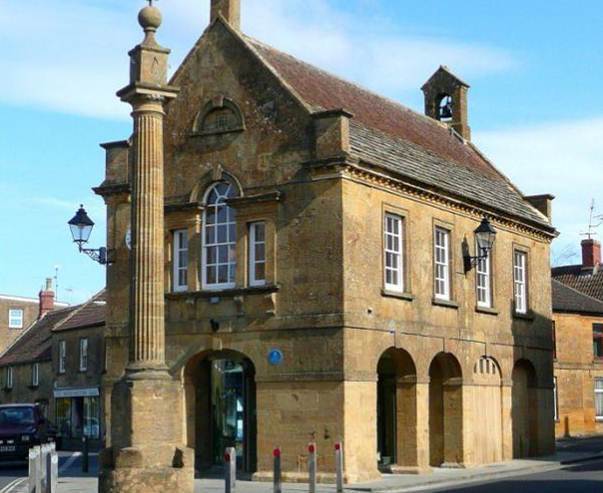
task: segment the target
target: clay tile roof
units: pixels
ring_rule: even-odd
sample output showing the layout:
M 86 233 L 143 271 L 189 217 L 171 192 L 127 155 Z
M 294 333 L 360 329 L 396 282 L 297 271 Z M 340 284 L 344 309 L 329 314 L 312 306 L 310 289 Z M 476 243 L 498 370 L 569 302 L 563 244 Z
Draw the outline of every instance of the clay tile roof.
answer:
M 492 205 L 483 185 L 486 181 L 493 182 L 491 188 L 497 188 L 497 202 L 503 206 L 502 211 L 506 211 L 506 202 L 512 203 L 513 213 L 552 230 L 549 220 L 529 204 L 518 190 L 470 143 L 465 141 L 445 125 L 433 119 L 413 111 L 404 106 L 337 77 L 244 35 L 244 40 L 251 48 L 302 101 L 312 111 L 343 109 L 353 114 L 351 133 L 353 149 L 358 157 L 380 166 L 387 160 L 391 169 L 396 168 L 395 153 L 405 153 L 405 142 L 413 145 L 439 161 L 438 167 L 442 168 L 440 174 L 464 174 L 469 181 L 463 190 L 459 190 L 453 182 L 441 188 L 466 197 L 467 188 L 473 186 L 472 199 L 479 197 L 481 204 Z M 377 156 L 367 145 L 371 145 L 381 139 L 390 150 Z M 427 170 L 420 175 L 406 175 L 413 179 L 423 180 Z M 403 173 L 409 169 L 397 165 L 397 171 Z M 395 146 L 401 148 L 394 153 Z M 449 182 L 455 181 L 451 175 Z M 416 163 L 419 167 L 424 163 Z
M 603 301 L 597 299 L 580 292 L 552 278 L 552 303 L 554 312 L 565 312 L 603 315 Z
M 104 301 L 95 300 L 91 303 L 85 305 L 66 321 L 63 323 L 58 325 L 52 329 L 55 332 L 93 327 L 103 325 L 105 324 L 105 313 L 106 305 Z
M 552 269 L 552 277 L 558 281 L 590 297 L 603 301 L 603 265 L 594 270 L 590 269 L 583 269 L 581 265 L 566 266 L 556 267 Z

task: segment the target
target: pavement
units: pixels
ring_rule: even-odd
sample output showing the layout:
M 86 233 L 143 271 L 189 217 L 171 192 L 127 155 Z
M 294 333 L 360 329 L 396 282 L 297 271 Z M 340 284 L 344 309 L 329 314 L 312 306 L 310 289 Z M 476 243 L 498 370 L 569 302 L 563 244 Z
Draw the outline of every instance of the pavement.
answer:
M 419 475 L 404 475 L 384 474 L 380 480 L 365 483 L 346 485 L 346 493 L 399 493 L 417 491 L 468 491 L 478 493 L 480 486 L 487 482 L 489 489 L 498 484 L 496 491 L 513 491 L 517 489 L 524 491 L 523 484 L 532 484 L 536 491 L 567 491 L 548 487 L 544 484 L 550 478 L 558 476 L 560 484 L 569 484 L 570 480 L 581 481 L 586 489 L 579 489 L 575 484 L 567 492 L 589 492 L 594 484 L 602 492 L 603 472 L 603 436 L 589 438 L 561 440 L 557 442 L 557 453 L 552 456 L 510 461 L 497 464 L 465 469 L 435 469 L 431 474 Z M 58 493 L 96 493 L 98 488 L 97 475 L 97 454 L 90 455 L 90 472 L 81 473 L 81 454 L 61 452 Z M 236 493 L 273 493 L 272 484 L 237 480 Z M 196 479 L 196 493 L 224 493 L 224 481 L 221 479 Z M 0 493 L 26 493 L 26 480 L 22 476 L 13 480 L 12 476 L 7 475 L 7 484 L 0 489 Z M 308 485 L 303 483 L 283 484 L 283 493 L 300 493 L 308 491 Z M 336 493 L 335 485 L 327 484 L 318 484 L 316 493 Z M 587 481 L 577 473 L 584 469 L 583 475 L 590 476 Z M 516 483 L 521 483 L 521 487 L 511 485 Z M 592 468 L 590 464 L 599 464 Z M 522 479 L 513 481 L 514 477 Z M 4 476 L 0 469 L 0 477 Z

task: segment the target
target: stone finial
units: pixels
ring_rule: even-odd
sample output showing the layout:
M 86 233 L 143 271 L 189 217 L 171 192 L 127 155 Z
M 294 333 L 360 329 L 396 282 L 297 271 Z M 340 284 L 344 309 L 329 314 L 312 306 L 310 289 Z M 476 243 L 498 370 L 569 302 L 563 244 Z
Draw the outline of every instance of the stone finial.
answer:
M 142 44 L 156 44 L 154 37 L 155 33 L 162 23 L 162 15 L 159 9 L 152 4 L 153 0 L 148 0 L 150 4 L 142 9 L 141 10 L 138 15 L 138 21 L 145 33 L 145 40 Z

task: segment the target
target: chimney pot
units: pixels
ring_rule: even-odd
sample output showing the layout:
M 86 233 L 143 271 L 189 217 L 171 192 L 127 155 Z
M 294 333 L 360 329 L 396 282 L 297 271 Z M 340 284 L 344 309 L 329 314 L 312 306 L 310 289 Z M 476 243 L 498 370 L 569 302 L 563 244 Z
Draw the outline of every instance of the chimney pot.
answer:
M 241 0 L 211 0 L 211 11 L 210 22 L 213 23 L 216 19 L 220 15 L 226 20 L 231 27 L 238 31 L 240 30 L 241 16 Z
M 581 242 L 582 250 L 582 269 L 594 269 L 598 267 L 601 263 L 601 246 L 600 242 L 593 239 L 586 239 Z

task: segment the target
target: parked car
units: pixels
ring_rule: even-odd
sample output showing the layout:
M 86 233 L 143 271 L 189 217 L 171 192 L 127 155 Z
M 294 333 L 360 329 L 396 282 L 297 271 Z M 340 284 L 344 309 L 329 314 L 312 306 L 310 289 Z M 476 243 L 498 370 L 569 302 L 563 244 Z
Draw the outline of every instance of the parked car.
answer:
M 0 460 L 16 460 L 27 459 L 29 450 L 32 446 L 56 440 L 56 430 L 43 415 L 39 406 L 35 404 L 11 404 L 9 405 L 0 405 Z

